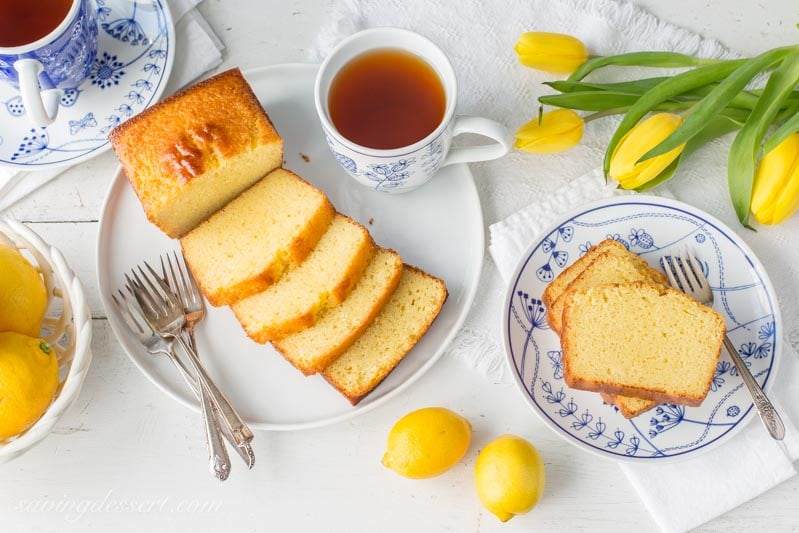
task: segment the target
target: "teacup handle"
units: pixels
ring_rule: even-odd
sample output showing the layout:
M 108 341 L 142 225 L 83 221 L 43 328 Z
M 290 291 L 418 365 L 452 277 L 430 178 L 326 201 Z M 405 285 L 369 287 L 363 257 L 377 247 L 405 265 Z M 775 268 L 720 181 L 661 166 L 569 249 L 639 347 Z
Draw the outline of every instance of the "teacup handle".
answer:
M 451 148 L 442 166 L 458 163 L 465 163 L 492 160 L 502 157 L 510 151 L 512 145 L 511 134 L 507 128 L 499 123 L 482 117 L 458 116 L 455 120 L 453 128 L 453 137 L 465 133 L 473 133 L 493 139 L 496 143 L 475 146 Z
M 59 103 L 62 94 L 59 89 L 52 89 L 40 90 L 38 77 L 44 68 L 38 60 L 28 58 L 16 60 L 13 65 L 19 75 L 20 94 L 27 114 L 31 121 L 40 126 L 45 126 L 53 123 L 58 113 Z

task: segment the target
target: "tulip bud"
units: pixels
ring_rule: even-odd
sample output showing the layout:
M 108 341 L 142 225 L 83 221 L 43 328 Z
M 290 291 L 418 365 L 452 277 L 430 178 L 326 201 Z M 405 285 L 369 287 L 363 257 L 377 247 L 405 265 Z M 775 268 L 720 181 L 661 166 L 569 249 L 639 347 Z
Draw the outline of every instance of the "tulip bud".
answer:
M 519 60 L 523 65 L 544 71 L 559 74 L 570 74 L 588 60 L 588 53 L 584 44 L 574 37 L 564 34 L 544 32 L 528 32 L 521 35 L 514 48 L 519 56 Z
M 637 162 L 643 155 L 656 146 L 673 132 L 682 124 L 683 120 L 679 115 L 668 113 L 657 113 L 640 122 L 624 136 L 616 147 L 611 158 L 609 176 L 617 180 L 623 189 L 635 189 L 654 179 L 676 159 L 685 147 L 685 143 L 668 152 L 641 162 Z
M 578 144 L 582 138 L 584 125 L 583 119 L 575 111 L 568 109 L 557 109 L 535 118 L 521 127 L 516 133 L 514 147 L 521 150 L 533 153 L 552 153 L 566 150 Z
M 755 175 L 752 195 L 751 210 L 754 217 L 758 222 L 768 225 L 777 224 L 785 220 L 799 208 L 799 133 L 793 133 L 761 158 Z

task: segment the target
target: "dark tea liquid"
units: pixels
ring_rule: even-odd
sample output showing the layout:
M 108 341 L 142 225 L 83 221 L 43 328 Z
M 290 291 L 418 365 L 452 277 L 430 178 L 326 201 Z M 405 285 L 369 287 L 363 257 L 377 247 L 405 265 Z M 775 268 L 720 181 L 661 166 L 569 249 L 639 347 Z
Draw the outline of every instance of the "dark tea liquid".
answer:
M 400 50 L 387 48 L 367 52 L 353 59 L 342 68 L 331 83 L 328 99 L 328 106 L 331 119 L 339 133 L 356 144 L 375 149 L 391 149 L 411 145 L 427 136 L 436 129 L 444 117 L 446 102 L 444 87 L 435 70 L 421 58 Z
M 72 0 L 0 0 L 0 47 L 14 47 L 34 42 L 50 33 L 65 19 L 72 5 Z

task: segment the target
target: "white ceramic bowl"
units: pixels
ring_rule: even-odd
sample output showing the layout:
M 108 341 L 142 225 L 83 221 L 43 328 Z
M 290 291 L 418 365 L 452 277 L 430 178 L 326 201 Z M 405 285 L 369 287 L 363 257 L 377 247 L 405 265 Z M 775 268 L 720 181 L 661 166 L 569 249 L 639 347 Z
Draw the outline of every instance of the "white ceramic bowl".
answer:
M 0 463 L 8 461 L 20 455 L 42 440 L 54 427 L 60 418 L 73 404 L 78 396 L 91 361 L 90 343 L 91 339 L 91 320 L 82 285 L 67 265 L 60 251 L 44 242 L 40 237 L 23 224 L 5 217 L 0 217 L 0 243 L 16 247 L 41 273 L 49 296 L 48 309 L 42 330 L 42 337 L 55 348 L 59 365 L 59 384 L 54 398 L 47 410 L 38 421 L 21 435 L 0 441 Z

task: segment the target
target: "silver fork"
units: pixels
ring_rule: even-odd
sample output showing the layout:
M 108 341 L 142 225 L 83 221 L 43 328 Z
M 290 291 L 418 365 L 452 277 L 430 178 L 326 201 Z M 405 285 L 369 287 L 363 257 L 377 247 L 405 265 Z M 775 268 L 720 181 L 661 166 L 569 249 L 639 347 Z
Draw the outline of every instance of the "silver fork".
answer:
M 160 277 L 146 261 L 142 263 L 149 272 L 149 276 L 139 265 L 138 272 L 132 270 L 133 279 L 126 275 L 126 279 L 133 288 L 136 299 L 140 306 L 147 321 L 155 332 L 163 337 L 174 339 L 189 356 L 189 360 L 197 373 L 198 381 L 208 388 L 213 402 L 224 413 L 232 413 L 230 420 L 234 425 L 231 432 L 237 447 L 253 439 L 252 433 L 207 372 L 193 348 L 189 344 L 183 333 L 186 321 L 182 305 L 178 297 Z
M 213 414 L 213 409 L 207 394 L 203 392 L 202 387 L 197 387 L 183 363 L 175 354 L 173 350 L 173 342 L 165 339 L 155 333 L 145 319 L 120 290 L 118 300 L 114 294 L 111 297 L 121 312 L 131 331 L 136 335 L 150 354 L 162 354 L 168 356 L 180 371 L 186 381 L 199 398 L 202 404 L 203 417 L 209 454 L 210 468 L 215 477 L 222 481 L 228 478 L 230 470 L 230 460 L 219 433 L 219 428 Z M 133 294 L 129 284 L 128 290 Z
M 184 313 L 185 323 L 183 330 L 187 341 L 194 351 L 188 357 L 196 358 L 192 362 L 200 366 L 197 347 L 194 336 L 194 330 L 196 326 L 205 317 L 205 307 L 203 297 L 194 277 L 175 251 L 173 252 L 174 260 L 167 254 L 161 256 L 162 279 L 167 285 L 178 297 Z M 223 394 L 219 391 L 218 395 L 212 395 L 212 400 L 217 410 L 218 416 L 232 437 L 231 443 L 250 469 L 254 466 L 255 456 L 250 441 L 254 438 L 250 429 L 228 402 L 224 401 L 217 403 L 217 398 Z
M 713 293 L 703 272 L 697 260 L 687 249 L 684 255 L 663 256 L 660 260 L 661 265 L 667 276 L 671 286 L 680 290 L 706 306 L 713 306 Z M 730 355 L 753 399 L 761 419 L 764 425 L 775 440 L 783 440 L 785 433 L 784 424 L 775 408 L 760 386 L 726 334 L 722 343 Z

